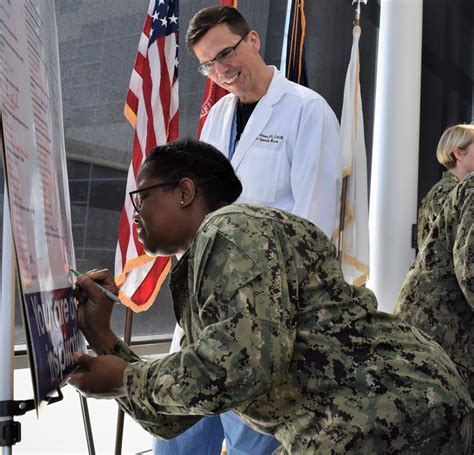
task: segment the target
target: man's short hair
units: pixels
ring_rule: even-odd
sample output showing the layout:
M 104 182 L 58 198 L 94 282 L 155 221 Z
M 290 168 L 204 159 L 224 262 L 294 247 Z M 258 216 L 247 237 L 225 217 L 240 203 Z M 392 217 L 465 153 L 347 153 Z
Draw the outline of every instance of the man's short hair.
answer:
M 446 129 L 440 138 L 436 152 L 436 155 L 439 162 L 448 169 L 456 167 L 457 161 L 453 151 L 458 148 L 464 151 L 474 140 L 474 124 L 457 124 Z
M 185 39 L 187 48 L 191 52 L 193 52 L 193 47 L 210 29 L 219 24 L 226 24 L 233 33 L 241 37 L 243 37 L 248 34 L 251 30 L 247 22 L 237 9 L 229 6 L 213 6 L 211 7 L 203 8 L 194 15 L 189 24 Z

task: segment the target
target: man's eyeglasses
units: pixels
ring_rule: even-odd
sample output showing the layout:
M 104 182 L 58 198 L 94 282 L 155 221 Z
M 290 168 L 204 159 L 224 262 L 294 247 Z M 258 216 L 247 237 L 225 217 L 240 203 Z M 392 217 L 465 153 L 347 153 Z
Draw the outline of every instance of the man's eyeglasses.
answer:
M 142 203 L 141 193 L 153 189 L 166 186 L 177 185 L 180 180 L 171 181 L 160 183 L 155 184 L 135 190 L 129 192 L 130 199 L 134 208 L 137 213 L 141 211 Z
M 248 34 L 242 36 L 240 40 L 232 47 L 228 47 L 220 51 L 214 58 L 199 65 L 198 70 L 200 74 L 204 76 L 208 76 L 214 69 L 214 64 L 217 62 L 221 63 L 229 60 L 236 55 L 236 49 Z

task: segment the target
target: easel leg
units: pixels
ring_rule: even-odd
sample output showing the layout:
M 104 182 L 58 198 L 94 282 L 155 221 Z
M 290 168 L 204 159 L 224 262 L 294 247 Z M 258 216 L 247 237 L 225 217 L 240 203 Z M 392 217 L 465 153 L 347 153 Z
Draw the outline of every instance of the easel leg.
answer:
M 86 398 L 79 394 L 80 400 L 83 419 L 86 436 L 88 451 L 89 455 L 95 455 L 95 450 L 92 432 L 89 413 L 88 406 Z
M 121 455 L 122 451 L 123 428 L 124 422 L 124 412 L 121 408 L 118 411 L 116 432 L 115 451 L 115 455 Z M 133 318 L 133 313 L 131 309 L 127 307 L 126 314 L 126 319 L 124 333 L 124 341 L 127 345 L 131 345 L 131 338 Z
M 2 264 L 2 294 L 0 304 L 0 376 L 0 401 L 8 401 L 13 400 L 14 352 L 15 303 L 15 257 L 13 247 L 13 241 L 10 220 L 10 214 L 7 193 L 7 189 L 5 184 L 4 193 L 3 222 L 3 241 Z M 10 455 L 13 447 L 5 445 L 2 449 L 2 455 Z M 0 417 L 0 421 L 8 421 L 13 420 L 13 416 Z

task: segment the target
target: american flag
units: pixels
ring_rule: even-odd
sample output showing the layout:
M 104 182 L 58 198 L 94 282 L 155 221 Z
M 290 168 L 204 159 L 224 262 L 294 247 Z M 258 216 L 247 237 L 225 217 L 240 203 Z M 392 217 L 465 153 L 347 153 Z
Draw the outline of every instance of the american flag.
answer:
M 178 25 L 179 7 L 178 0 L 151 0 L 149 6 L 131 78 L 124 111 L 125 116 L 135 129 L 131 164 L 128 173 L 125 202 L 120 221 L 115 263 L 116 281 L 120 289 L 120 298 L 125 305 L 138 312 L 148 309 L 155 299 L 160 287 L 170 268 L 170 257 L 153 258 L 146 255 L 140 242 L 132 219 L 133 208 L 127 192 L 136 189 L 136 177 L 140 167 L 152 148 L 177 138 L 179 128 L 178 101 Z

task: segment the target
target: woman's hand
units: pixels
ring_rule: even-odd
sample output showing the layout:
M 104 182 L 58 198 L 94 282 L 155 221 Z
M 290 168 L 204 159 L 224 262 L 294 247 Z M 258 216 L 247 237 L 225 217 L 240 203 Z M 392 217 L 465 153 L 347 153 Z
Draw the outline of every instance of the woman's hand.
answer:
M 89 342 L 91 346 L 98 355 L 111 350 L 117 338 L 110 328 L 110 321 L 114 303 L 107 297 L 103 293 L 97 285 L 97 283 L 116 295 L 118 290 L 113 279 L 111 272 L 107 270 L 93 270 L 78 276 L 74 290 L 74 295 L 78 303 L 77 312 L 79 326 Z
M 74 387 L 84 396 L 88 398 L 107 399 L 114 398 L 118 398 L 126 395 L 123 382 L 123 374 L 128 365 L 126 361 L 118 357 L 110 355 L 105 355 L 97 357 L 92 357 L 86 354 L 80 353 L 73 353 L 75 361 L 80 365 L 82 371 L 75 373 L 69 378 L 68 383 Z

